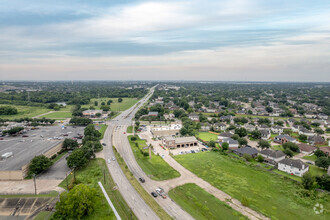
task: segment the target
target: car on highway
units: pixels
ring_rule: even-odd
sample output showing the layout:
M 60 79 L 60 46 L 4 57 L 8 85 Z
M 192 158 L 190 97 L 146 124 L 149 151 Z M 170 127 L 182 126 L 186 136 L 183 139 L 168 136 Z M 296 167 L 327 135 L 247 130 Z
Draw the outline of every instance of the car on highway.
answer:
M 107 160 L 108 162 L 109 165 L 111 162 L 111 160 L 110 159 Z
M 27 135 L 22 135 L 22 137 L 30 137 Z
M 101 144 L 104 146 L 106 146 L 106 144 L 104 143 Z
M 115 157 L 112 157 L 112 160 L 115 161 Z
M 0 137 L 0 140 L 4 140 L 4 138 Z
M 123 133 L 126 134 L 126 132 Z
M 159 187 L 160 188 L 158 188 L 155 190 L 159 196 L 160 195 L 163 199 L 166 199 L 167 198 L 165 193 L 164 189 L 163 189 Z
M 141 183 L 144 183 L 145 181 L 145 179 L 141 177 L 139 179 Z
M 156 198 L 158 196 L 157 193 L 153 192 L 151 192 L 151 195 Z

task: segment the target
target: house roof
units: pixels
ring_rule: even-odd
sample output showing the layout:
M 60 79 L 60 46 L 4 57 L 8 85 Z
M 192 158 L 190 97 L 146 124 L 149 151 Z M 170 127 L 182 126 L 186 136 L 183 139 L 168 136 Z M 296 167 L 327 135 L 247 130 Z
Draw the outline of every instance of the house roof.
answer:
M 274 138 L 279 139 L 285 138 L 289 141 L 295 141 L 296 139 L 288 135 L 279 135 Z
M 220 143 L 224 143 L 225 142 L 229 144 L 230 145 L 238 145 L 239 144 L 238 141 L 235 140 L 231 138 L 226 138 Z
M 217 136 L 224 137 L 229 137 L 229 138 L 233 136 L 233 134 L 226 132 L 222 132 L 224 133 L 221 133 Z
M 298 144 L 298 146 L 301 152 L 302 151 L 307 152 L 311 152 L 317 149 L 316 148 L 316 147 L 303 143 L 299 143 L 301 144 Z
M 268 149 L 264 149 L 266 150 L 263 150 L 259 153 L 270 157 L 277 158 L 279 158 L 285 156 L 285 154 L 281 151 L 277 150 L 275 151 Z
M 299 169 L 302 169 L 303 167 L 307 167 L 309 166 L 301 161 L 302 160 L 297 159 L 299 160 L 288 159 L 290 158 L 286 158 L 278 162 L 280 164 L 284 164 L 290 166 L 295 167 Z
M 152 111 L 147 114 L 149 115 L 158 115 L 158 112 L 154 112 Z
M 178 144 L 189 142 L 197 142 L 197 140 L 194 136 L 190 136 L 188 137 L 180 137 L 176 138 L 170 137 L 165 137 L 165 140 L 169 141 L 171 140 L 175 140 L 175 143 Z
M 324 139 L 320 136 L 310 136 L 309 138 L 308 136 L 308 141 L 317 142 L 324 142 Z
M 329 155 L 330 151 L 330 147 L 321 147 L 320 150 L 325 153 L 328 153 Z
M 244 147 L 242 148 L 235 149 L 232 151 L 242 154 L 246 154 L 253 155 L 258 153 L 257 149 L 249 147 Z

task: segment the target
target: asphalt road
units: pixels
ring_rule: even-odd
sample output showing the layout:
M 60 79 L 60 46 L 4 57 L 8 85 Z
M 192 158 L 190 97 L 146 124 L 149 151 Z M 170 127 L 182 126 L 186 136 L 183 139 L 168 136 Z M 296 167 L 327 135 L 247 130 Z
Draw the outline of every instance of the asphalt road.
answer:
M 106 143 L 106 146 L 104 148 L 104 154 L 107 164 L 109 170 L 113 179 L 118 187 L 118 189 L 121 193 L 127 203 L 137 217 L 142 220 L 142 219 L 151 220 L 155 220 L 160 219 L 150 207 L 149 207 L 130 183 L 121 169 L 117 161 L 112 160 L 114 153 L 112 147 L 112 136 L 113 132 L 116 128 L 119 123 L 129 122 L 128 118 L 126 117 L 134 107 L 134 106 L 130 109 L 125 111 L 120 115 L 113 120 L 108 122 L 108 127 L 104 135 L 103 143 Z
M 67 165 L 66 156 L 67 158 L 68 154 L 66 154 L 59 160 L 54 164 L 46 171 L 38 175 L 37 179 L 42 179 L 55 180 L 53 179 L 63 180 L 66 176 L 66 175 L 70 170 L 70 169 Z

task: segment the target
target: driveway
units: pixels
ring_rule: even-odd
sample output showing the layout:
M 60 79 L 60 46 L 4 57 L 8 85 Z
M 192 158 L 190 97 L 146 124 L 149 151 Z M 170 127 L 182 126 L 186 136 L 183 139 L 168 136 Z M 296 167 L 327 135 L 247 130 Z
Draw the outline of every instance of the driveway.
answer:
M 54 164 L 46 171 L 38 175 L 37 179 L 41 179 L 56 180 L 64 180 L 66 176 L 66 174 L 70 172 L 70 168 L 67 165 L 66 156 L 67 158 L 68 154 L 66 154 L 59 160 Z

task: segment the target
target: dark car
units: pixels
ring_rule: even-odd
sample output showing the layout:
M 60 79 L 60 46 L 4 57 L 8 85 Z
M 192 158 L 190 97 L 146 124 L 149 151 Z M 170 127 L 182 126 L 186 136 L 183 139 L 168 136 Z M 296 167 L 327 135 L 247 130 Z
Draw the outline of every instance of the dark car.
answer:
M 30 137 L 27 135 L 22 135 L 22 137 Z
M 144 183 L 145 181 L 145 179 L 141 177 L 139 178 L 140 182 Z
M 158 196 L 155 192 L 151 192 L 151 194 L 153 197 L 157 197 Z
M 106 144 L 104 143 L 101 144 L 104 146 L 106 146 Z

